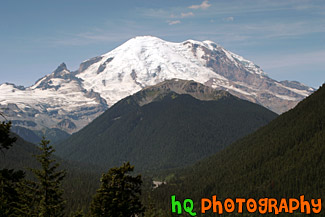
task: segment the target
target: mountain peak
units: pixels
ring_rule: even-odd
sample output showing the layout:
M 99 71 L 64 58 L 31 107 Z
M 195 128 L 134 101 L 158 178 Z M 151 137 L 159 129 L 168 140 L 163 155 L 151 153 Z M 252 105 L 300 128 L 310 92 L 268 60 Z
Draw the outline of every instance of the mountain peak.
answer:
M 312 93 L 313 89 L 303 85 L 302 86 L 295 84 L 278 82 L 268 77 L 266 73 L 258 66 L 251 61 L 229 51 L 214 42 L 209 40 L 201 41 L 189 40 L 179 43 L 169 42 L 153 36 L 139 36 L 129 40 L 120 46 L 105 54 L 97 57 L 92 58 L 82 63 L 76 76 L 84 81 L 83 87 L 88 90 L 93 90 L 101 94 L 106 100 L 110 106 L 123 98 L 133 94 L 143 88 L 157 84 L 161 82 L 175 78 L 183 80 L 192 80 L 211 87 L 215 89 L 228 91 L 235 96 L 260 104 L 278 113 L 281 113 L 296 105 L 302 99 Z
M 125 44 L 148 44 L 160 42 L 167 42 L 162 39 L 154 36 L 146 35 L 144 36 L 137 36 L 133 38 L 132 38 L 125 42 L 122 46 Z
M 38 88 L 48 88 L 52 86 L 53 81 L 50 80 L 58 78 L 60 79 L 64 79 L 67 80 L 76 79 L 70 72 L 67 68 L 66 64 L 63 62 L 50 74 L 47 75 L 37 81 L 36 82 L 31 88 L 33 89 Z
M 163 40 L 160 38 L 155 36 L 149 35 L 145 35 L 141 36 L 137 36 L 129 40 L 135 39 L 133 40 L 144 40 L 148 39 L 155 40 Z
M 53 73 L 55 74 L 59 74 L 64 71 L 68 71 L 66 64 L 64 63 L 65 62 L 61 63 Z
M 124 44 L 130 44 L 128 43 L 134 44 L 149 45 L 153 45 L 159 43 L 169 44 L 167 43 L 176 44 L 186 44 L 190 43 L 190 44 L 198 46 L 198 45 L 201 46 L 212 49 L 215 48 L 222 48 L 221 46 L 214 42 L 209 40 L 201 41 L 190 39 L 187 40 L 182 42 L 183 43 L 171 42 L 167 41 L 158 37 L 149 35 L 144 35 L 146 36 L 137 36 L 129 40 Z M 123 43 L 122 47 L 124 45 Z

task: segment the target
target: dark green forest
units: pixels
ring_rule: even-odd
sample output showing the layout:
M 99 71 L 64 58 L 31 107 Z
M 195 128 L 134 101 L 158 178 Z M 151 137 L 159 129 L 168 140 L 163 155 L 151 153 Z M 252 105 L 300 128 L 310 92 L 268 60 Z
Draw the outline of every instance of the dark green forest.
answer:
M 63 161 L 63 167 L 57 162 L 59 159 L 53 155 L 55 149 L 50 145 L 50 141 L 42 139 L 38 147 L 26 142 L 20 138 L 10 133 L 11 122 L 2 122 L 0 125 L 0 150 L 3 155 L 1 161 L 6 163 L 6 152 L 13 147 L 21 152 L 22 156 L 8 155 L 23 158 L 16 164 L 11 157 L 12 165 L 1 164 L 0 173 L 0 216 L 6 217 L 13 216 L 40 216 L 44 217 L 61 216 L 116 216 L 120 217 L 125 216 L 141 216 L 145 210 L 140 198 L 142 181 L 141 175 L 134 176 L 129 174 L 135 169 L 128 163 L 124 163 L 121 167 L 109 169 L 107 173 L 103 173 L 101 178 L 96 182 L 94 179 L 98 174 L 87 172 L 87 170 L 92 171 L 90 167 L 83 168 L 83 171 L 78 173 L 75 166 Z M 26 168 L 21 166 L 24 163 L 35 166 Z M 17 168 L 25 168 L 23 169 L 14 169 L 13 166 Z M 24 156 L 26 153 L 34 155 L 28 155 Z
M 221 90 L 217 100 L 203 101 L 186 94 L 178 94 L 171 91 L 162 94 L 145 90 L 124 99 L 119 102 L 80 131 L 74 134 L 62 143 L 55 146 L 61 158 L 111 167 L 119 165 L 126 161 L 132 162 L 138 171 L 148 171 L 174 168 L 189 165 L 220 150 L 240 138 L 254 131 L 274 119 L 277 115 L 261 106 L 235 97 Z M 140 107 L 139 101 L 144 98 L 143 94 L 150 95 L 155 94 L 155 100 Z
M 64 190 L 64 197 L 66 201 L 65 211 L 69 214 L 72 210 L 87 209 L 91 201 L 92 197 L 99 185 L 100 174 L 107 171 L 97 169 L 99 167 L 84 164 L 65 161 L 59 158 L 53 152 L 53 159 L 60 163 L 60 169 L 67 171 L 66 175 L 62 182 L 62 186 Z M 9 149 L 3 149 L 0 158 L 0 169 L 6 168 L 7 169 L 18 171 L 20 170 L 24 172 L 26 178 L 34 180 L 34 177 L 29 168 L 41 169 L 34 155 L 39 155 L 41 153 L 37 146 L 25 141 L 15 134 L 11 134 L 11 138 L 15 138 L 15 141 Z
M 266 126 L 258 130 L 254 133 L 236 142 L 214 155 L 197 163 L 193 166 L 173 173 L 174 179 L 167 184 L 149 192 L 147 197 L 152 203 L 157 205 L 156 209 L 167 210 L 162 216 L 170 216 L 170 196 L 174 194 L 180 199 L 191 198 L 198 204 L 201 198 L 216 195 L 221 199 L 230 198 L 262 198 L 266 197 L 273 198 L 298 198 L 302 195 L 309 199 L 323 198 L 322 203 L 324 208 L 325 180 L 325 84 L 319 90 L 301 102 L 293 109 L 283 114 Z M 246 216 L 255 216 L 250 213 Z M 289 214 L 281 214 L 286 217 Z M 243 214 L 236 214 L 243 217 Z M 213 215 L 210 213 L 205 216 Z M 237 216 L 232 214 L 228 216 Z

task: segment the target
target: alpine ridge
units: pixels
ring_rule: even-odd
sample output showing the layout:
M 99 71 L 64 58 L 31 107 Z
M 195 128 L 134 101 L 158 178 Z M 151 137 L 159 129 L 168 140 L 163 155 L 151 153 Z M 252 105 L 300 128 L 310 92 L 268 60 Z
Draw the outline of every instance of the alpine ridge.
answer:
M 158 169 L 167 169 L 189 165 L 220 150 L 229 144 L 261 127 L 277 117 L 275 113 L 259 105 L 238 98 L 222 90 L 216 90 L 196 82 L 177 79 L 172 79 L 144 89 L 119 101 L 88 125 L 62 142 L 56 145 L 57 153 L 61 158 L 97 165 L 116 166 L 129 160 L 139 170 L 145 170 L 150 171 Z
M 268 77 L 262 69 L 250 61 L 225 49 L 212 41 L 201 41 L 188 40 L 180 43 L 168 42 L 152 36 L 143 36 L 133 38 L 108 53 L 87 60 L 81 63 L 79 69 L 75 71 L 69 71 L 63 62 L 55 71 L 39 80 L 33 85 L 27 88 L 7 83 L 0 85 L 0 108 L 9 119 L 15 120 L 15 126 L 25 127 L 34 130 L 39 130 L 43 128 L 57 128 L 72 133 L 79 130 L 121 99 L 133 94 L 144 88 L 172 79 L 192 80 L 219 90 L 224 90 L 238 97 L 261 105 L 277 113 L 282 113 L 292 108 L 300 101 L 312 93 L 314 89 L 297 82 L 285 81 L 279 82 Z

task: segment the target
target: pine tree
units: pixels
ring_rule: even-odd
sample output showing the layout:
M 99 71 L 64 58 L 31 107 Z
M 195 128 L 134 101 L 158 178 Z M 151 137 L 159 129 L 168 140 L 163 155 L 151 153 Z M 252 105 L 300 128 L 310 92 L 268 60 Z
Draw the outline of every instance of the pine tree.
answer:
M 17 212 L 18 216 L 24 216 L 35 217 L 39 216 L 37 208 L 38 208 L 37 204 L 39 204 L 37 200 L 38 199 L 37 194 L 38 185 L 34 182 L 29 180 L 23 179 L 22 181 L 17 184 L 17 191 L 19 195 L 19 203 L 17 207 Z
M 56 172 L 59 166 L 52 157 L 52 153 L 55 151 L 51 145 L 49 145 L 50 141 L 48 141 L 43 138 L 41 142 L 39 148 L 42 154 L 36 155 L 37 160 L 41 163 L 41 169 L 31 169 L 38 181 L 34 183 L 34 189 L 36 193 L 36 200 L 34 206 L 36 206 L 36 211 L 38 214 L 38 216 L 47 217 L 51 217 L 53 216 L 58 217 L 64 215 L 64 208 L 65 202 L 62 197 L 63 191 L 61 188 L 61 183 L 66 173 L 63 171 Z
M 10 121 L 6 123 L 4 121 L 0 123 L 0 151 L 3 152 L 3 149 L 9 149 L 16 140 L 16 138 L 15 137 L 11 137 L 10 134 L 11 123 Z M 0 112 L 0 116 L 4 116 L 1 114 Z
M 17 189 L 17 185 L 23 180 L 25 176 L 24 172 L 20 170 L 14 171 L 13 169 L 1 168 L 0 173 L 0 216 L 13 216 L 17 215 L 17 211 L 20 205 L 19 194 Z M 11 137 L 10 133 L 11 123 L 10 121 L 8 122 L 0 122 L 0 150 L 4 155 L 3 149 L 9 149 L 16 140 L 16 137 Z M 0 116 L 4 116 L 1 114 L 0 112 Z
M 1 170 L 0 171 L 0 217 L 5 216 L 16 216 L 18 212 L 18 210 L 20 206 L 20 197 L 19 192 L 17 189 L 17 185 L 23 180 L 25 176 L 24 172 L 20 170 L 16 171 L 15 171 L 11 169 L 3 169 Z
M 124 163 L 121 167 L 117 168 L 111 168 L 107 173 L 102 175 L 101 180 L 101 185 L 94 197 L 90 207 L 91 216 L 97 217 L 101 216 L 110 217 L 132 217 L 141 215 L 144 211 L 144 207 L 142 205 L 140 200 L 142 179 L 140 175 L 133 177 L 135 176 L 128 175 L 128 173 L 133 171 L 135 168 L 128 163 Z

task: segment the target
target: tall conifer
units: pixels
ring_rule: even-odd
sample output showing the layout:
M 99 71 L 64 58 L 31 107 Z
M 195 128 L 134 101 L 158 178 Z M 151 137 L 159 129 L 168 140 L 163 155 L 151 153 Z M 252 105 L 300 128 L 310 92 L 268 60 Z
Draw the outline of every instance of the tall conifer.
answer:
M 61 188 L 61 183 L 66 174 L 65 171 L 56 171 L 59 166 L 52 157 L 52 153 L 55 151 L 51 145 L 49 145 L 50 141 L 46 140 L 43 138 L 38 148 L 41 152 L 41 154 L 35 156 L 41 165 L 41 169 L 30 169 L 35 175 L 37 179 L 37 182 L 35 182 L 36 200 L 36 210 L 39 216 L 46 217 L 50 217 L 54 216 L 58 217 L 64 215 L 64 208 L 65 202 L 62 197 L 63 191 Z
M 142 205 L 139 197 L 141 193 L 141 187 L 142 181 L 140 175 L 133 177 L 135 176 L 127 175 L 135 169 L 128 163 L 124 163 L 122 167 L 117 168 L 113 168 L 109 170 L 107 174 L 103 174 L 101 180 L 101 186 L 94 197 L 90 207 L 91 215 L 95 217 L 99 216 L 112 217 L 130 217 L 139 216 L 144 213 L 144 208 Z

